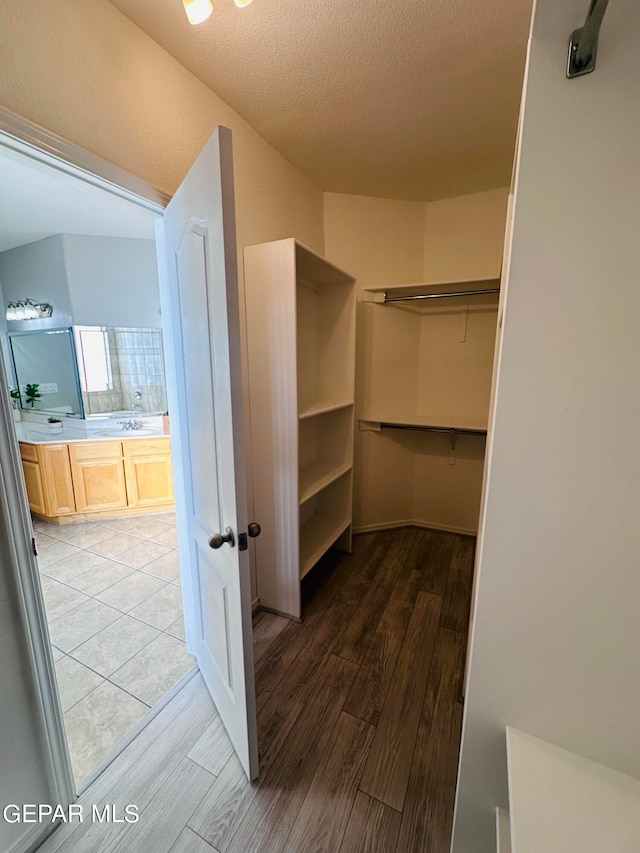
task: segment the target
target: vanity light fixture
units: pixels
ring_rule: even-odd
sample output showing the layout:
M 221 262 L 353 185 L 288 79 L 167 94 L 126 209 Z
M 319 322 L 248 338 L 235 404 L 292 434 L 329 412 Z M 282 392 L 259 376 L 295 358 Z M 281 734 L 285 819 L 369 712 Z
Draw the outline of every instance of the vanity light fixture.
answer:
M 213 6 L 210 0 L 182 0 L 182 1 L 189 23 L 195 26 L 205 22 L 211 15 L 213 11 Z M 245 8 L 251 4 L 254 0 L 233 0 L 237 8 Z
M 40 303 L 32 299 L 28 298 L 23 300 L 10 301 L 7 306 L 5 317 L 7 321 L 39 319 L 52 317 L 52 306 L 47 303 Z

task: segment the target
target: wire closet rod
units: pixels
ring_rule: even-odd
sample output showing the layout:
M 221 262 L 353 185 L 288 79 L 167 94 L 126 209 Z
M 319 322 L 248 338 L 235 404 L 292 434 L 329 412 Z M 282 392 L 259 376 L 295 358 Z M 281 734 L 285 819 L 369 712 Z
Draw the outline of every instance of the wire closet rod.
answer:
M 489 294 L 496 294 L 500 292 L 499 288 L 487 289 L 467 291 L 451 292 L 428 294 L 421 294 L 402 296 L 390 296 L 386 291 L 384 294 L 384 302 L 387 303 L 403 301 L 411 301 L 431 299 L 450 298 L 456 297 L 475 296 Z
M 451 435 L 455 435 L 460 434 L 464 435 L 487 436 L 487 430 L 458 427 L 454 428 L 421 425 L 399 424 L 381 422 L 379 428 L 384 429 L 413 430 L 420 431 L 426 431 Z

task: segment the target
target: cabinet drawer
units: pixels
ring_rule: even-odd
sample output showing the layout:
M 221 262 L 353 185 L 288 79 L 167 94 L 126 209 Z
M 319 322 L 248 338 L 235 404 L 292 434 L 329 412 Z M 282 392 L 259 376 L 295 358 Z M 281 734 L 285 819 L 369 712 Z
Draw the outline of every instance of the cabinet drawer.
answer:
M 122 458 L 122 443 L 119 441 L 104 441 L 98 442 L 83 441 L 70 444 L 70 450 L 72 461 L 84 461 L 114 459 L 118 459 Z
M 22 460 L 35 463 L 38 462 L 37 445 L 19 442 L 20 451 L 20 455 Z
M 124 458 L 156 456 L 169 456 L 171 452 L 169 437 L 158 437 L 160 438 L 142 439 L 133 439 L 123 441 Z

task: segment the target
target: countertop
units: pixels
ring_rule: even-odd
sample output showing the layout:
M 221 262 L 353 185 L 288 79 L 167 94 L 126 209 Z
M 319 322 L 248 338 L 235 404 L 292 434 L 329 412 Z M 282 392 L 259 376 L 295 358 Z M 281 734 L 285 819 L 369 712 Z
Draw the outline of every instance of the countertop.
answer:
M 62 431 L 51 431 L 47 424 L 40 424 L 29 422 L 19 422 L 15 424 L 18 441 L 33 444 L 66 443 L 89 441 L 119 441 L 133 439 L 148 439 L 170 437 L 159 430 L 124 430 L 117 428 L 108 431 L 110 435 L 105 435 L 105 429 L 94 432 L 76 427 L 64 425 Z

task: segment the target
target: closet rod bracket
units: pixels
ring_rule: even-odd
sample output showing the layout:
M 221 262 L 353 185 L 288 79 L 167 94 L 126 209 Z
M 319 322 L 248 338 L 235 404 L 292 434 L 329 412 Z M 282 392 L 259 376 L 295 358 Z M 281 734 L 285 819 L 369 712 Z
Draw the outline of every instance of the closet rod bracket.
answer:
M 595 70 L 598 41 L 601 26 L 608 4 L 610 0 L 591 0 L 589 11 L 584 26 L 573 31 L 570 40 L 566 75 L 570 79 L 590 73 Z

